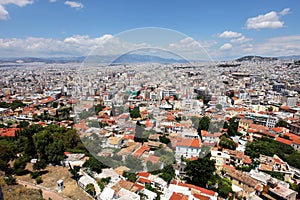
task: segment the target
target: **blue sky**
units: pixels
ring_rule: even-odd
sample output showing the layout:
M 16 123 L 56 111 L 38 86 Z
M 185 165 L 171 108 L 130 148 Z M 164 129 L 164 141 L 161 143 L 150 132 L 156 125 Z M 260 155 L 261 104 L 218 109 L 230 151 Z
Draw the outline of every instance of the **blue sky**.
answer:
M 116 53 L 111 43 L 113 37 L 121 32 L 135 28 L 150 27 L 160 27 L 174 30 L 185 34 L 189 39 L 185 40 L 184 36 L 178 39 L 177 43 L 188 47 L 190 52 L 195 51 L 198 43 L 204 48 L 213 59 L 229 59 L 247 55 L 277 56 L 284 55 L 300 55 L 300 28 L 298 19 L 300 19 L 300 1 L 294 0 L 253 0 L 249 1 L 233 0 L 194 0 L 186 1 L 166 0 L 162 1 L 156 0 L 82 0 L 76 1 L 56 0 L 0 0 L 0 57 L 29 56 L 70 56 L 85 55 L 94 47 L 112 48 L 107 52 L 112 54 Z M 140 44 L 129 44 L 130 48 L 140 47 L 143 41 L 125 41 L 126 43 L 135 42 Z M 147 34 L 154 40 L 159 40 L 158 35 Z M 171 47 L 180 48 L 173 39 Z M 118 45 L 124 45 L 124 41 L 118 41 Z

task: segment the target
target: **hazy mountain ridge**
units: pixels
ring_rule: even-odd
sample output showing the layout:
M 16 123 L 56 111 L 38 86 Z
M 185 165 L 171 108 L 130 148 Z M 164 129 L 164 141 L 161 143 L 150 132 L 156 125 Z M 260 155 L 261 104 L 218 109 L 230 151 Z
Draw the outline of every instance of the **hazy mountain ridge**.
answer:
M 102 55 L 104 56 L 96 55 L 89 56 L 67 57 L 58 57 L 50 58 L 52 57 L 46 58 L 34 57 L 4 58 L 0 58 L 0 63 L 31 63 L 35 62 L 50 63 L 80 63 L 85 61 L 103 63 L 121 64 L 134 63 L 156 62 L 159 63 L 187 63 L 188 61 L 183 59 L 177 58 L 179 59 L 173 58 L 165 58 L 158 56 L 154 55 L 136 54 L 125 54 L 120 56 L 112 55 Z M 249 56 L 244 56 L 240 58 L 233 60 L 238 62 L 249 61 L 265 61 L 286 60 L 300 60 L 300 55 L 285 56 L 275 57 L 267 57 L 251 55 L 247 55 Z
M 275 57 L 270 57 L 254 56 L 245 56 L 240 58 L 239 58 L 234 61 L 240 62 L 247 61 L 274 61 L 279 59 Z

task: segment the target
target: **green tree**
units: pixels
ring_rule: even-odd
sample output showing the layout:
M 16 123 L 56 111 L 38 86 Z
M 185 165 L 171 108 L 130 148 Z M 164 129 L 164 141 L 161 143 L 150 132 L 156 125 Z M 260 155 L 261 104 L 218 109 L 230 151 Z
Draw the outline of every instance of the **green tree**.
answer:
M 80 170 L 80 166 L 76 166 L 72 167 L 70 165 L 69 171 L 72 175 L 72 178 L 76 180 L 78 180 L 79 176 L 78 173 Z
M 231 183 L 230 179 L 226 178 L 225 178 L 221 179 L 221 180 L 218 185 L 218 193 L 221 197 L 226 198 L 228 198 L 228 195 L 233 192 L 232 189 L 232 181 Z
M 10 144 L 6 144 L 0 143 L 0 170 L 5 171 L 7 171 L 9 167 L 8 162 L 12 160 L 13 159 L 15 155 L 12 149 L 9 145 Z
M 20 121 L 18 127 L 19 128 L 24 128 L 28 127 L 29 123 L 30 122 L 24 121 Z
M 95 114 L 98 114 L 101 110 L 102 112 L 103 108 L 105 108 L 105 106 L 101 104 L 98 104 L 94 106 L 95 110 Z
M 96 192 L 95 189 L 94 184 L 90 183 L 87 185 L 86 184 L 85 191 L 91 195 L 91 196 L 95 196 Z
M 136 173 L 128 172 L 124 171 L 123 173 L 123 177 L 125 177 L 128 181 L 135 182 L 136 182 L 137 178 L 137 177 Z
M 109 177 L 107 178 L 103 178 L 99 180 L 97 180 L 97 184 L 98 184 L 102 192 L 103 190 L 108 183 L 109 183 L 111 178 Z
M 8 177 L 4 179 L 6 184 L 9 185 L 16 185 L 17 184 L 16 179 L 12 176 L 11 175 L 9 176 Z
M 58 106 L 58 102 L 53 102 L 52 105 L 53 108 L 57 108 Z
M 199 124 L 197 130 L 198 134 L 201 138 L 202 139 L 201 131 L 204 130 L 208 131 L 207 130 L 209 129 L 210 121 L 209 117 L 205 116 L 203 117 L 199 120 Z
M 215 172 L 215 162 L 212 160 L 210 160 L 210 155 L 203 158 L 198 158 L 198 160 L 193 161 L 189 161 L 185 169 L 186 175 L 186 180 L 190 183 L 198 186 L 205 187 L 206 187 L 206 185 L 211 178 Z
M 65 132 L 64 142 L 64 146 L 67 148 L 72 149 L 78 146 L 78 142 L 79 144 L 81 141 L 75 129 L 68 129 L 66 133 Z
M 141 117 L 139 108 L 137 107 L 133 108 L 130 112 L 130 117 L 133 118 L 137 118 Z
M 159 177 L 160 177 L 167 182 L 170 183 L 170 182 L 175 176 L 175 171 L 172 165 L 168 165 L 166 166 L 162 169 L 160 174 Z
M 149 135 L 147 134 L 145 134 L 145 129 L 143 125 L 139 123 L 141 122 L 137 121 L 135 131 L 134 140 L 135 142 L 139 142 L 143 143 L 147 141 L 148 141 L 148 139 Z
M 223 134 L 220 138 L 219 145 L 223 148 L 234 150 L 236 149 L 236 144 L 232 139 L 227 137 L 224 135 Z
M 235 136 L 237 134 L 238 126 L 238 122 L 237 122 L 235 117 L 231 118 L 228 122 L 230 123 L 225 122 L 227 123 L 224 123 L 224 127 L 222 128 L 226 128 L 228 129 L 227 132 L 229 136 Z
M 89 168 L 93 171 L 98 172 L 96 173 L 101 173 L 103 168 L 106 168 L 106 166 L 101 162 L 92 156 L 92 157 L 89 158 L 83 165 L 83 167 Z
M 130 168 L 130 172 L 135 172 L 143 170 L 143 164 L 142 160 L 136 157 L 130 155 L 126 157 L 125 162 L 125 166 L 129 168 Z
M 20 107 L 24 107 L 26 105 L 24 104 L 20 101 L 19 100 L 15 100 L 11 103 L 10 107 L 13 111 L 14 110 Z
M 43 183 L 42 176 L 41 178 L 40 176 L 35 179 L 36 180 L 36 184 L 40 184 Z
M 0 102 L 0 108 L 9 108 L 11 104 L 6 102 Z
M 43 159 L 39 159 L 41 160 L 37 160 L 35 164 L 34 162 L 33 168 L 34 170 L 39 171 L 46 168 L 47 166 L 47 164 L 45 160 Z
M 218 175 L 213 175 L 211 179 L 208 182 L 208 188 L 217 192 L 219 196 L 225 199 L 228 199 L 230 193 L 233 193 L 232 188 L 232 182 L 227 178 L 222 178 Z
M 164 134 L 163 136 L 159 136 L 159 140 L 160 142 L 168 145 L 169 143 L 170 145 L 170 141 L 171 142 L 169 138 L 167 138 Z
M 64 150 L 63 142 L 59 140 L 49 144 L 46 148 L 45 151 L 46 156 L 49 163 L 60 164 L 60 163 L 64 158 L 64 154 L 65 148 Z
M 17 158 L 14 163 L 13 165 L 13 169 L 16 174 L 19 175 L 24 175 L 26 172 L 25 168 L 28 161 L 29 161 L 28 157 L 24 156 Z
M 49 144 L 53 142 L 53 138 L 50 131 L 44 130 L 40 132 L 39 133 L 34 135 L 33 138 L 35 148 L 40 159 L 45 159 L 48 163 L 48 159 L 46 153 L 46 149 Z
M 275 125 L 275 127 L 286 127 L 287 129 L 288 123 L 284 120 L 280 119 Z

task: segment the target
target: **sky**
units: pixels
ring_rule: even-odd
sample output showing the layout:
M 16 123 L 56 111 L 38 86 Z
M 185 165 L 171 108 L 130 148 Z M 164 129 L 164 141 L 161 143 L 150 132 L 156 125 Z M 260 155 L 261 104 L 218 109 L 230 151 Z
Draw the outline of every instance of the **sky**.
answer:
M 0 57 L 23 57 L 27 56 L 42 57 L 83 56 L 94 54 L 119 54 L 141 48 L 162 48 L 191 59 L 201 59 L 204 54 L 211 59 L 218 60 L 232 59 L 247 55 L 274 56 L 300 55 L 300 28 L 299 24 L 300 14 L 300 1 L 294 0 L 253 0 L 249 1 L 235 0 L 191 0 L 187 1 L 167 0 L 80 0 L 76 1 L 60 0 L 0 0 Z

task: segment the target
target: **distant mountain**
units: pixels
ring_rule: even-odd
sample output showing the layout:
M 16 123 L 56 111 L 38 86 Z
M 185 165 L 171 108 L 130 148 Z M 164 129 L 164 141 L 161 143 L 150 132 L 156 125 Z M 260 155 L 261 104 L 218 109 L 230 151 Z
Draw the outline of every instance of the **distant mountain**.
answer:
M 240 62 L 245 61 L 273 61 L 278 60 L 278 58 L 270 57 L 253 56 L 245 56 L 240 58 L 239 58 L 234 61 L 236 61 Z
M 278 59 L 285 60 L 300 60 L 300 55 L 291 55 L 289 56 L 282 56 L 278 57 Z
M 132 54 L 124 54 L 115 59 L 112 63 L 113 64 L 118 64 L 137 63 L 143 63 L 147 62 L 158 63 L 187 63 L 188 61 L 183 59 L 167 58 L 163 58 L 159 56 L 150 55 Z
M 32 57 L 10 58 L 0 58 L 0 63 L 20 63 L 18 64 L 27 63 L 39 62 L 46 63 L 75 63 L 73 62 L 79 63 L 83 62 L 98 63 L 107 63 L 118 64 L 139 63 L 153 62 L 158 63 L 186 63 L 187 61 L 183 59 L 165 58 L 158 56 L 149 55 L 135 54 L 123 54 L 125 55 L 118 56 L 112 55 L 102 56 L 98 55 L 94 55 L 86 57 L 83 56 L 79 57 L 67 57 L 45 58 Z
M 50 63 L 62 63 L 77 62 L 81 62 L 86 58 L 84 57 L 68 57 L 50 58 L 46 58 L 28 57 L 22 57 L 20 58 L 4 58 L 0 59 L 0 63 L 8 63 L 6 62 L 15 63 L 31 63 L 35 62 Z

